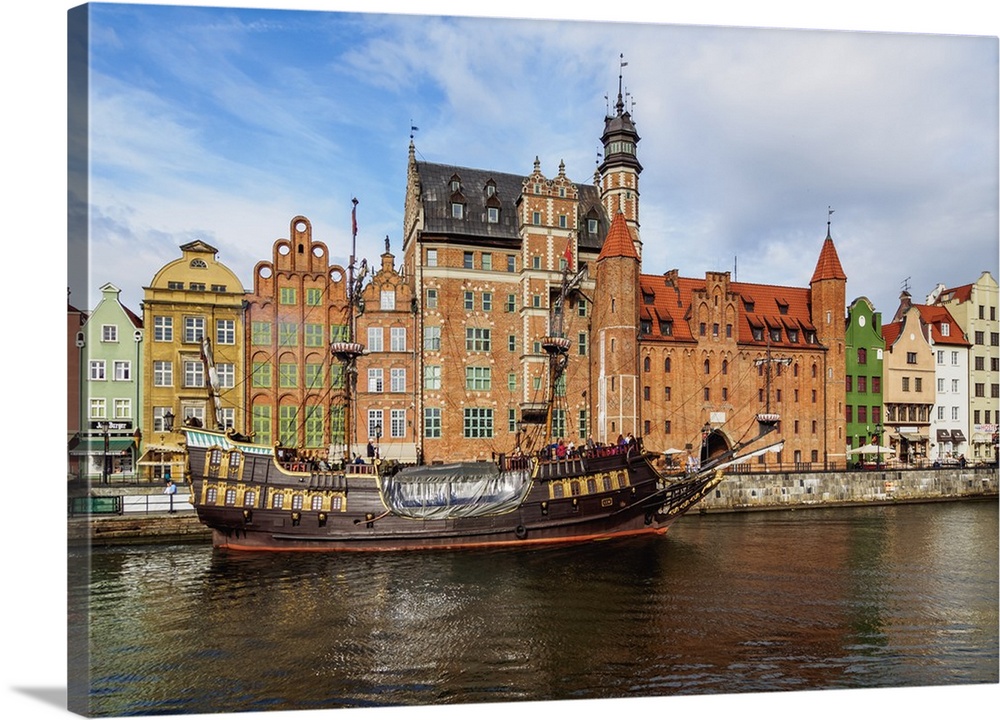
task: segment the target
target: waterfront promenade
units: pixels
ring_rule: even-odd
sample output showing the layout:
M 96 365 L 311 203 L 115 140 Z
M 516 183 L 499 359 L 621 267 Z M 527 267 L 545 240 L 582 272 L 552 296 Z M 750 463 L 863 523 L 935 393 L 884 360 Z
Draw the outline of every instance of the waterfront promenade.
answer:
M 714 513 L 785 510 L 967 500 L 998 500 L 998 472 L 996 467 L 970 468 L 930 468 L 816 472 L 741 473 L 729 475 L 693 512 Z M 169 513 L 169 499 L 158 486 L 121 484 L 70 488 L 71 507 L 74 497 L 102 498 L 117 511 L 101 513 L 72 512 L 68 521 L 68 544 L 98 546 L 138 543 L 208 542 L 211 531 L 200 523 L 183 489 L 174 497 L 174 513 Z

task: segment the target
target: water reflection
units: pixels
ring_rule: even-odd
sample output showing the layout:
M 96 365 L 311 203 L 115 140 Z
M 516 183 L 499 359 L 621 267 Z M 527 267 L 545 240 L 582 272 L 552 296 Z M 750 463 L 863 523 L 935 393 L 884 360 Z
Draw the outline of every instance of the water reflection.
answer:
M 91 603 L 91 702 L 97 715 L 452 703 L 993 682 L 997 679 L 997 504 L 952 503 L 940 505 L 687 517 L 665 537 L 542 550 L 341 555 L 230 554 L 199 546 L 123 548 L 94 553 L 91 586 L 71 584 L 71 617 L 83 617 L 87 600 Z

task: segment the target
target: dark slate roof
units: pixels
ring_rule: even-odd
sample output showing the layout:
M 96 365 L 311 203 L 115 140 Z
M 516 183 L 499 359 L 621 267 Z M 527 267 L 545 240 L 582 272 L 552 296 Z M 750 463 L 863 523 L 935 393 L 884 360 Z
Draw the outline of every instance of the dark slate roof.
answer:
M 421 197 L 424 213 L 424 232 L 465 238 L 498 241 L 521 242 L 518 227 L 517 205 L 527 176 L 473 168 L 424 162 L 417 162 L 416 167 L 420 180 Z M 598 188 L 591 184 L 576 184 L 580 199 L 578 226 L 580 230 L 578 242 L 579 249 L 584 252 L 599 252 L 610 223 L 600 201 Z M 496 188 L 495 197 L 500 203 L 500 218 L 498 223 L 488 223 L 486 186 L 492 181 Z M 458 199 L 466 205 L 465 216 L 460 219 L 452 218 L 451 205 L 455 195 L 450 186 L 454 176 L 461 182 Z M 597 213 L 599 224 L 598 234 L 588 234 L 586 219 L 592 211 Z

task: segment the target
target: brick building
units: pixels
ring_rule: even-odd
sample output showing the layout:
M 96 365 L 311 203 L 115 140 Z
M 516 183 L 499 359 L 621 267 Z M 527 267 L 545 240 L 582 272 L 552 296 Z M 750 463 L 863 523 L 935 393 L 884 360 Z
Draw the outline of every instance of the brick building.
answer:
M 511 450 L 520 440 L 538 447 L 536 420 L 548 394 L 547 358 L 540 340 L 554 333 L 569 340 L 569 364 L 554 389 L 553 435 L 578 443 L 590 437 L 599 442 L 614 442 L 620 434 L 643 435 L 649 449 L 694 449 L 708 433 L 715 443 L 734 444 L 750 431 L 755 413 L 767 409 L 783 414 L 784 461 L 805 464 L 845 460 L 845 275 L 828 227 L 809 288 L 733 282 L 728 272 L 707 272 L 703 278 L 681 278 L 676 270 L 653 275 L 642 273 L 642 242 L 639 235 L 638 134 L 620 96 L 614 114 L 605 118 L 603 160 L 591 184 L 571 182 L 562 162 L 555 177 L 545 177 L 536 158 L 532 172 L 524 176 L 418 161 L 411 141 L 404 221 L 402 274 L 414 289 L 413 324 L 420 391 L 413 394 L 414 440 L 424 461 L 480 457 Z M 552 312 L 562 281 L 587 267 L 555 328 Z

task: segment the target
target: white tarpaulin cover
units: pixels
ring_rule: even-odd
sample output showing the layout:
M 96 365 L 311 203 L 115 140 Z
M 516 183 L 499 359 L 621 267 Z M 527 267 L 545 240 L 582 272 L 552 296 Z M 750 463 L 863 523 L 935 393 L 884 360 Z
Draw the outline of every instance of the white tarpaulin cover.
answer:
M 380 477 L 380 488 L 383 501 L 392 512 L 398 515 L 421 519 L 441 519 L 493 515 L 511 511 L 519 506 L 530 489 L 531 484 L 528 469 L 500 471 L 495 463 L 487 462 L 467 462 L 461 463 L 405 468 L 388 477 Z

